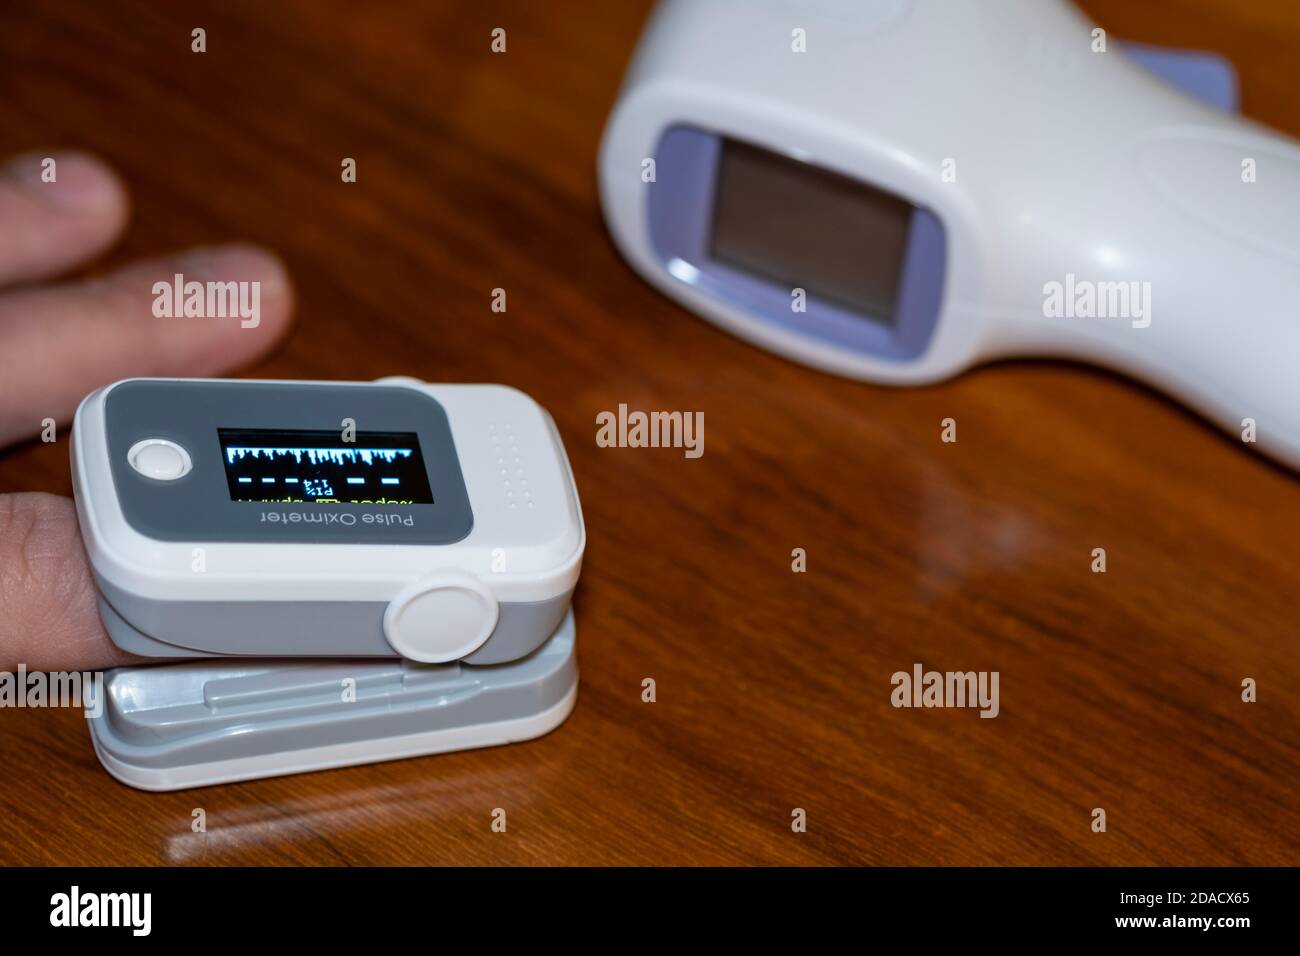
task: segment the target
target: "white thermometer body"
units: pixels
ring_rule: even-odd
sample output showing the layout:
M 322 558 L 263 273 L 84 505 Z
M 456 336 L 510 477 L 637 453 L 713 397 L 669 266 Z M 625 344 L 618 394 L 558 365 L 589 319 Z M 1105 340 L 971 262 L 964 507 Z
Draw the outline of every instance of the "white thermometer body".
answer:
M 748 340 L 819 368 L 873 382 L 917 385 L 947 378 L 979 362 L 1014 356 L 1061 356 L 1113 368 L 1167 391 L 1235 435 L 1253 423 L 1259 449 L 1300 467 L 1300 149 L 1292 139 L 1204 104 L 1154 76 L 1113 46 L 1101 53 L 1096 28 L 1068 3 L 1048 0 L 947 3 L 937 0 L 744 4 L 723 0 L 665 0 L 650 22 L 605 133 L 599 165 L 606 220 L 621 251 L 645 278 L 692 309 Z

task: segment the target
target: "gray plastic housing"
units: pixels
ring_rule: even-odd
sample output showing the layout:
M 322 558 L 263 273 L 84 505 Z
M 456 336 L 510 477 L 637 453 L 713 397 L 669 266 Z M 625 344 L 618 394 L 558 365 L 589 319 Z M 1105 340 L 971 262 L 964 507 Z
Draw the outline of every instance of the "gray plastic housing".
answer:
M 578 679 L 572 611 L 542 647 L 521 660 L 489 666 L 415 664 L 407 661 L 341 660 L 311 663 L 202 661 L 161 666 L 120 668 L 107 673 L 99 715 L 87 718 L 95 751 L 108 771 L 124 783 L 146 790 L 172 790 L 500 744 L 538 737 L 559 725 L 574 707 Z
M 276 602 L 256 601 L 168 602 L 143 599 L 116 587 L 97 573 L 100 617 L 111 640 L 124 651 L 146 657 L 173 658 L 265 657 L 270 635 L 312 634 L 311 642 L 285 641 L 280 656 L 327 657 L 334 655 L 396 657 L 382 629 L 386 602 Z M 547 640 L 559 625 L 569 605 L 573 589 L 548 601 L 500 604 L 497 625 L 483 645 L 462 659 L 470 664 L 496 664 L 526 656 Z M 303 646 L 302 655 L 283 654 L 284 647 Z M 151 634 L 168 635 L 174 642 L 156 638 Z M 211 652 L 208 647 L 222 647 L 222 653 Z
M 418 389 L 380 384 L 359 387 L 300 382 L 169 380 L 133 380 L 116 384 L 107 391 L 104 406 L 104 431 L 115 494 L 126 521 L 140 534 L 161 541 L 271 543 L 429 545 L 449 544 L 467 537 L 474 525 L 474 516 L 447 413 L 436 399 Z M 223 425 L 237 424 L 239 429 L 312 430 L 352 417 L 358 421 L 382 423 L 384 429 L 409 434 L 421 452 L 432 501 L 400 505 L 411 524 L 355 524 L 259 521 L 263 508 L 316 517 L 320 504 L 233 500 L 217 437 Z M 138 440 L 161 437 L 191 450 L 193 470 L 179 481 L 157 482 L 136 472 L 128 461 L 128 451 Z

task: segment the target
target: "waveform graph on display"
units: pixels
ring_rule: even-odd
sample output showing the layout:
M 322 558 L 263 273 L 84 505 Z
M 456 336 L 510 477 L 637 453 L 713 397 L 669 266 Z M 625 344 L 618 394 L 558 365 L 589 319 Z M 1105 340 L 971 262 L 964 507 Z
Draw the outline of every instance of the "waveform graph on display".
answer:
M 230 496 L 234 501 L 339 504 L 433 504 L 433 499 L 417 433 L 411 432 L 358 431 L 347 442 L 338 431 L 317 430 L 221 429 L 218 433 Z

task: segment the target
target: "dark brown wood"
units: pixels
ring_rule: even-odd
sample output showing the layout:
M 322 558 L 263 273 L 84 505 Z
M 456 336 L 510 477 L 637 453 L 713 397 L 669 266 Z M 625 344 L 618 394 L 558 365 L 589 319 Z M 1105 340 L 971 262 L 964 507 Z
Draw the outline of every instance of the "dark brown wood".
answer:
M 402 372 L 433 380 L 506 381 L 533 394 L 556 415 L 579 482 L 591 541 L 576 603 L 583 684 L 574 716 L 552 735 L 529 744 L 174 794 L 148 795 L 115 783 L 97 765 L 81 716 L 69 711 L 0 711 L 0 863 L 575 863 L 1288 864 L 1300 848 L 1300 645 L 1296 631 L 1300 484 L 1150 391 L 1102 373 L 1062 364 L 1004 363 L 919 391 L 876 388 L 819 374 L 748 347 L 667 301 L 633 275 L 609 243 L 596 201 L 593 157 L 646 3 L 54 3 L 14 0 L 0 24 L 0 156 L 50 143 L 95 150 L 125 174 L 137 204 L 131 233 L 104 266 L 190 244 L 246 237 L 282 252 L 300 291 L 299 321 L 285 346 L 249 375 L 360 379 Z M 1115 36 L 1221 50 L 1239 67 L 1247 114 L 1300 135 L 1295 93 L 1300 8 L 1267 0 L 1089 1 L 1087 7 Z M 932 668 L 1001 672 L 1001 716 L 890 707 L 890 675 L 919 661 Z M 618 406 L 705 411 L 706 454 L 597 448 L 595 415 Z M 69 492 L 66 443 L 13 448 L 0 461 L 0 489 Z M 489 54 L 492 27 L 509 30 L 509 53 Z M 358 158 L 359 183 L 340 183 L 341 157 Z M 209 53 L 189 53 L 191 27 L 206 27 Z M 958 419 L 958 444 L 939 443 L 939 421 Z M 1090 573 L 1092 548 L 1107 548 L 1109 573 Z M 1239 700 L 1243 677 L 1259 681 L 1259 703 Z M 489 311 L 492 288 L 508 290 L 508 313 Z M 790 572 L 794 547 L 808 549 L 808 573 Z M 1092 807 L 1106 808 L 1108 833 L 1090 831 Z M 794 807 L 807 809 L 807 833 L 790 832 Z M 206 809 L 208 833 L 191 833 L 193 808 Z M 508 810 L 507 833 L 489 829 L 495 807 Z M 657 703 L 640 700 L 645 677 L 657 681 Z

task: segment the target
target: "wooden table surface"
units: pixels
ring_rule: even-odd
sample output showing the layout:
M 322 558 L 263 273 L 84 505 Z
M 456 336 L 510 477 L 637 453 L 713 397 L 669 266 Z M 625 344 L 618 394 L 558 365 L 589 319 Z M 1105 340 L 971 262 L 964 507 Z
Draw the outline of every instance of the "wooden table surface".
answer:
M 282 348 L 244 375 L 359 380 L 403 372 L 430 380 L 508 382 L 532 394 L 556 416 L 579 483 L 590 539 L 576 602 L 582 682 L 574 715 L 553 734 L 527 744 L 171 794 L 137 793 L 102 772 L 77 711 L 0 711 L 0 863 L 472 863 L 1289 864 L 1300 848 L 1300 645 L 1296 631 L 1300 483 L 1149 390 L 1094 370 L 1054 363 L 1001 363 L 924 390 L 888 390 L 818 374 L 748 346 L 674 305 L 633 275 L 609 242 L 597 203 L 594 168 L 598 138 L 649 3 L 612 3 L 58 3 L 18 0 L 0 10 L 0 156 L 48 145 L 85 147 L 108 159 L 130 183 L 136 208 L 129 236 L 98 268 L 187 245 L 248 238 L 283 254 L 300 295 L 297 325 Z M 1248 115 L 1300 135 L 1296 85 L 1300 8 L 1264 0 L 1088 1 L 1087 9 L 1117 37 L 1220 50 L 1237 65 Z M 919 661 L 933 669 L 999 671 L 1002 713 L 892 708 L 890 675 Z M 596 447 L 595 414 L 618 407 L 705 412 L 706 454 Z M 11 448 L 0 460 L 0 489 L 70 493 L 66 442 Z M 490 54 L 489 32 L 505 26 L 509 52 Z M 208 53 L 189 52 L 191 27 L 207 29 Z M 958 443 L 939 442 L 942 418 L 959 420 Z M 358 183 L 340 182 L 344 156 L 358 159 Z M 1242 678 L 1258 680 L 1258 703 L 1241 702 Z M 807 573 L 791 573 L 791 549 L 807 549 Z M 1090 572 L 1094 547 L 1107 549 L 1108 573 Z M 807 811 L 807 833 L 791 832 L 792 809 Z M 489 309 L 496 287 L 507 289 L 508 312 Z M 191 832 L 191 811 L 206 810 L 207 833 Z M 1095 807 L 1106 809 L 1107 833 L 1091 832 Z M 642 679 L 656 680 L 657 702 L 642 702 Z M 507 809 L 507 832 L 490 829 L 496 807 Z

